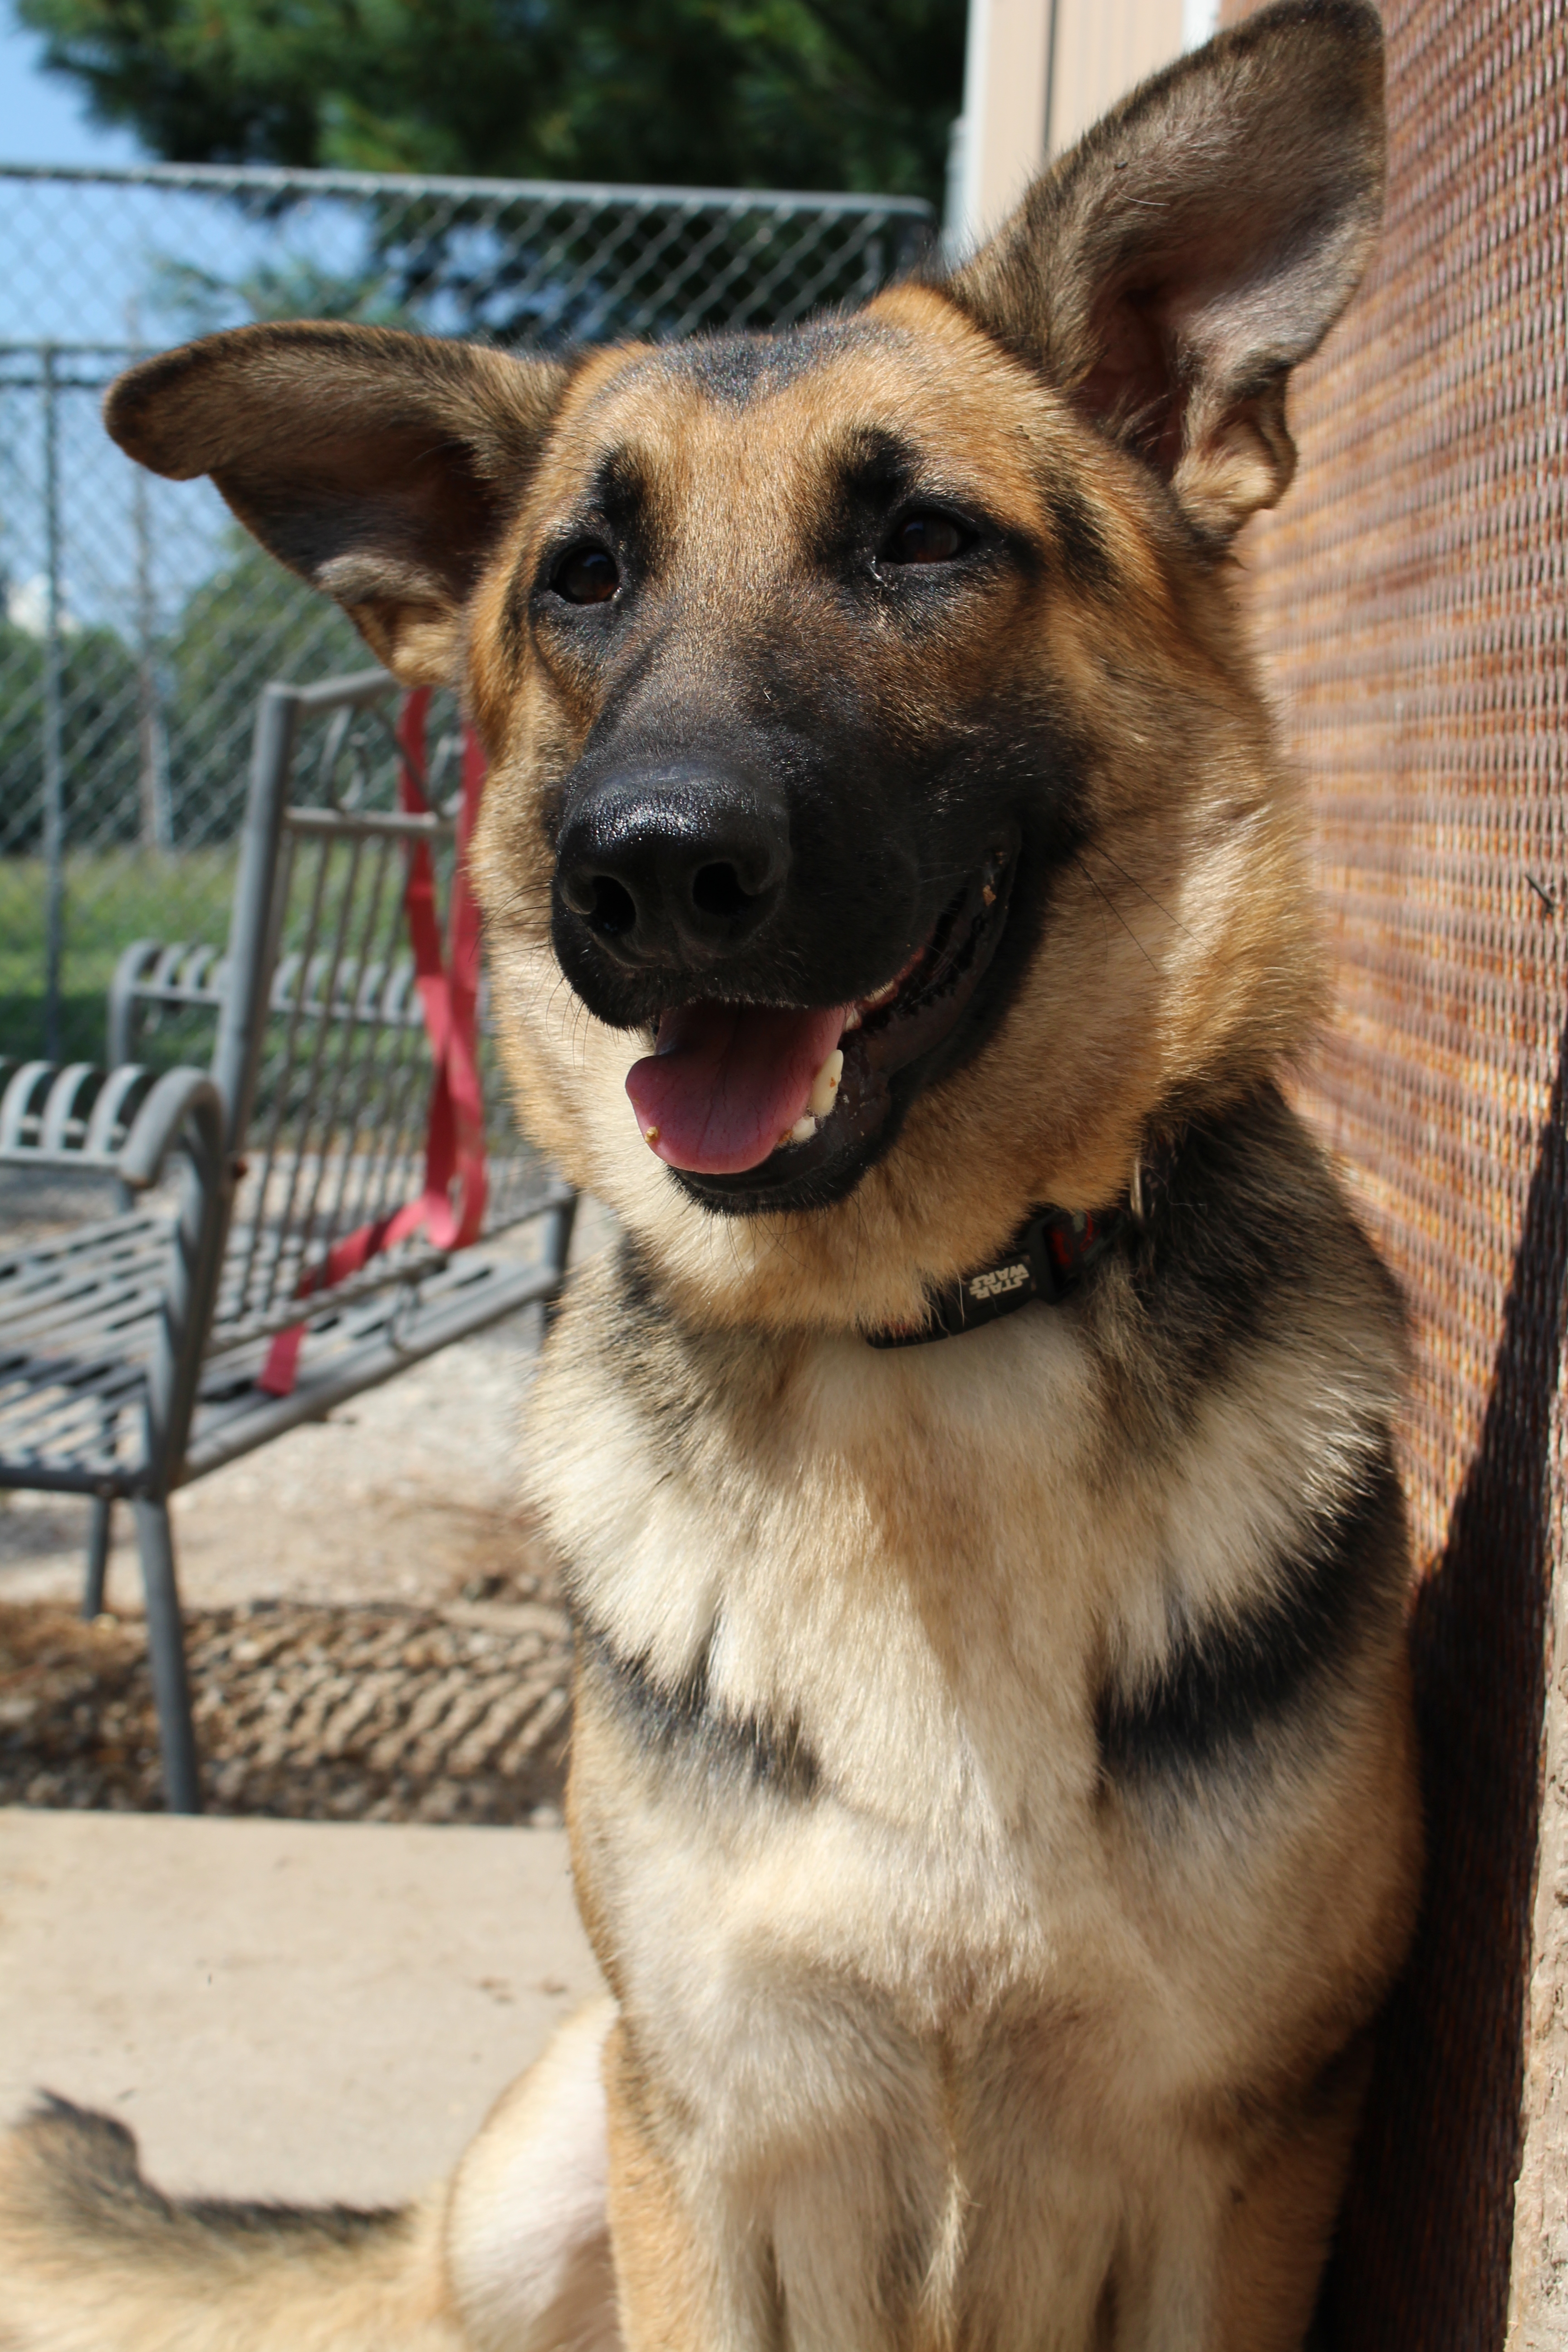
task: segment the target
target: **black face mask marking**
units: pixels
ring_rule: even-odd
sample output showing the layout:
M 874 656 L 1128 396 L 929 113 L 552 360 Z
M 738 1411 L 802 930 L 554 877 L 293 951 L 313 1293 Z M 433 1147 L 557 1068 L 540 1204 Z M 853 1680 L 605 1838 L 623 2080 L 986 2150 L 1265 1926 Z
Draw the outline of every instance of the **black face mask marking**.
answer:
M 641 518 L 658 503 L 631 457 L 598 461 L 592 499 L 552 531 L 533 622 L 546 662 L 591 680 L 597 709 L 578 758 L 548 797 L 546 820 L 555 859 L 551 935 L 564 977 L 597 1018 L 668 1053 L 682 1007 L 721 1007 L 738 1039 L 727 1066 L 754 1089 L 756 1138 L 724 1162 L 666 1145 L 675 1178 L 701 1204 L 731 1214 L 825 1204 L 844 1197 L 891 1144 L 918 1094 L 977 1050 L 1004 1010 L 1040 929 L 1054 873 L 1080 840 L 1083 751 L 1037 682 L 1022 691 L 1012 674 L 946 708 L 914 695 L 927 645 L 981 628 L 994 583 L 1012 573 L 1037 583 L 1046 569 L 1037 550 L 930 487 L 937 474 L 912 442 L 885 431 L 853 428 L 825 454 L 814 508 L 783 533 L 786 551 L 716 613 L 667 535 L 656 580 Z M 842 1083 L 830 1117 L 789 1115 L 767 1134 L 767 1043 L 751 1013 L 818 1013 L 844 1007 Z M 613 480 L 621 495 L 615 525 L 603 521 L 604 563 L 617 566 L 616 593 L 575 602 L 561 592 L 560 566 L 584 563 Z

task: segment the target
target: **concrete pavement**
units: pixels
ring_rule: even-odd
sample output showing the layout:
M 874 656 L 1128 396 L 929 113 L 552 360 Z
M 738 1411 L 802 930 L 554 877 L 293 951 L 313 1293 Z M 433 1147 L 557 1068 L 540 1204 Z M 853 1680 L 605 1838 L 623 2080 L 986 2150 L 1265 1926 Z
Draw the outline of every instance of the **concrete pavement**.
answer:
M 573 1903 L 563 1831 L 202 1819 L 0 1809 L 0 2119 L 11 2120 L 41 2086 L 113 2114 L 138 2133 L 147 2174 L 170 2191 L 374 2203 L 400 2200 L 447 2168 L 505 2084 L 539 2052 L 553 2025 L 600 1986 Z

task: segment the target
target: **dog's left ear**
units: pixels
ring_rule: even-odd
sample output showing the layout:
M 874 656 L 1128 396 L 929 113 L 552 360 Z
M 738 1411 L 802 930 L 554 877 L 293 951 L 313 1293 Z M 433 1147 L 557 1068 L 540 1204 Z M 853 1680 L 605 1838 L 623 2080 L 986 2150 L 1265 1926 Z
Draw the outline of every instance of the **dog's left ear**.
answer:
M 405 685 L 447 682 L 460 656 L 464 606 L 487 558 L 523 499 L 568 373 L 553 362 L 516 360 L 491 350 L 382 330 L 304 322 L 241 328 L 148 360 L 116 381 L 104 404 L 107 427 L 125 451 L 155 472 L 180 480 L 208 473 L 240 521 L 279 559 L 342 605 L 379 656 Z
M 1289 486 L 1296 457 L 1284 416 L 1288 373 L 1315 349 L 1360 282 L 1377 230 L 1384 179 L 1383 43 L 1377 15 L 1358 0 L 1282 0 L 1143 84 L 1041 178 L 994 238 L 948 282 L 949 296 L 996 340 L 1069 394 L 1083 412 L 1160 473 L 1203 535 L 1221 544 L 1258 509 L 1274 504 Z

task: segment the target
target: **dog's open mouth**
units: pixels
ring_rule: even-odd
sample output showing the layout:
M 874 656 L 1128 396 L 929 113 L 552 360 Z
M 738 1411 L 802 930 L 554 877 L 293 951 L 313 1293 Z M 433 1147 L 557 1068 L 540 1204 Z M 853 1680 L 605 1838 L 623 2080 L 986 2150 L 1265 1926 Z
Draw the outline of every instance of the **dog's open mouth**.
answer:
M 654 1151 L 703 1196 L 737 1208 L 771 1205 L 766 1194 L 792 1195 L 803 1181 L 834 1170 L 838 1179 L 826 1189 L 837 1193 L 869 1160 L 892 1108 L 890 1078 L 933 1055 L 955 1030 L 988 967 L 1006 918 L 1014 865 L 1011 848 L 995 849 L 941 914 L 922 945 L 889 980 L 848 1003 L 826 1007 L 768 1006 L 703 998 L 673 1006 L 659 1018 L 654 1052 L 632 1066 L 626 1087 L 645 1139 Z

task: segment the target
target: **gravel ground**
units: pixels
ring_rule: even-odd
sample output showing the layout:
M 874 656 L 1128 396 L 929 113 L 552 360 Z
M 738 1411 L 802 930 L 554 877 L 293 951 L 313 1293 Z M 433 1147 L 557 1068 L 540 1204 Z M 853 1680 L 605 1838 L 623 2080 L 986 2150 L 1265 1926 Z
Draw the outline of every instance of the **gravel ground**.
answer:
M 187 1647 L 208 1810 L 291 1818 L 508 1823 L 558 1823 L 569 1713 L 570 1635 L 564 1612 L 555 1601 L 539 1597 L 430 1608 L 367 1602 L 335 1608 L 268 1600 L 191 1614 Z M 142 1626 L 106 1616 L 86 1625 L 58 1603 L 28 1602 L 0 1607 L 0 1804 L 155 1811 L 162 1801 L 155 1715 Z
M 568 1728 L 569 1635 L 553 1568 L 515 1504 L 517 1421 L 537 1349 L 539 1316 L 530 1309 L 175 1496 L 173 1515 L 198 1732 L 213 1811 L 299 1817 L 510 1822 L 557 1818 Z M 78 1619 L 89 1509 L 78 1497 L 0 1492 L 0 1802 L 142 1809 L 162 1803 L 131 1514 L 116 1512 L 105 1616 L 88 1627 Z M 580 1213 L 574 1258 L 603 1246 L 611 1230 L 601 1212 Z

